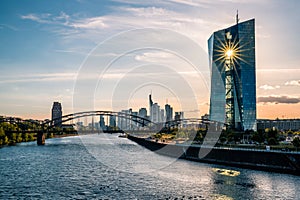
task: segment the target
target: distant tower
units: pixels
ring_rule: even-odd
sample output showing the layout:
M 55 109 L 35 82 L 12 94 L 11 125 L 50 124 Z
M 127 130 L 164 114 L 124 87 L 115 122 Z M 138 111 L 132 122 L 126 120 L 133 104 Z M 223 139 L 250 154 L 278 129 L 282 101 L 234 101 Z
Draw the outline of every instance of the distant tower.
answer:
M 99 120 L 99 124 L 101 129 L 104 130 L 105 130 L 106 127 L 105 124 L 104 116 L 102 115 L 100 115 Z
M 154 122 L 161 122 L 160 117 L 161 119 L 160 106 L 156 103 L 155 102 L 152 106 L 152 110 L 151 121 Z
M 109 121 L 109 126 L 112 127 L 116 127 L 116 116 L 112 116 L 114 115 L 110 116 Z
M 173 120 L 173 109 L 168 103 L 167 105 L 166 103 L 165 108 L 166 121 L 170 121 Z
M 152 119 L 153 113 L 153 109 L 152 108 L 153 104 L 152 97 L 152 91 L 149 95 L 149 108 L 150 114 L 149 118 Z
M 53 125 L 56 126 L 60 127 L 62 124 L 62 108 L 61 103 L 57 102 L 54 102 L 52 108 L 52 117 Z
M 147 112 L 146 108 L 140 108 L 138 114 L 139 116 L 143 118 L 147 118 Z

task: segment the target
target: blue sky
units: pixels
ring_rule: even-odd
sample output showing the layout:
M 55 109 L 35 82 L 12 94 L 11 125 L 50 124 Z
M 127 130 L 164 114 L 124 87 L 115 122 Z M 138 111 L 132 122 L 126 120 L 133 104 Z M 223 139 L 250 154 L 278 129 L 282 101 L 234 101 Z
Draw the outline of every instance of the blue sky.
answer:
M 206 0 L 168 0 L 162 1 L 154 0 L 145 2 L 136 0 L 91 1 L 84 0 L 72 1 L 26 1 L 2 0 L 0 4 L 0 100 L 0 115 L 16 116 L 42 119 L 50 117 L 50 111 L 53 101 L 60 101 L 63 105 L 64 113 L 69 113 L 73 111 L 74 96 L 73 91 L 82 68 L 90 57 L 92 49 L 103 48 L 99 43 L 126 31 L 138 28 L 168 29 L 179 33 L 198 44 L 205 54 L 207 50 L 207 40 L 212 32 L 234 24 L 236 11 L 238 8 L 241 21 L 252 18 L 256 18 L 256 41 L 258 117 L 263 118 L 288 117 L 295 118 L 300 116 L 299 106 L 300 90 L 300 70 L 299 65 L 300 59 L 299 50 L 300 16 L 298 12 L 300 5 L 298 0 L 255 0 L 251 1 L 223 0 L 210 1 Z M 167 100 L 178 110 L 182 109 L 188 112 L 200 109 L 200 114 L 206 114 L 209 96 L 207 88 L 208 66 L 201 68 L 201 73 L 205 77 L 202 81 L 193 75 L 193 70 L 187 66 L 181 69 L 175 65 L 180 63 L 168 52 L 149 50 L 143 50 L 127 56 L 130 61 L 125 58 L 118 63 L 118 67 L 106 73 L 107 81 L 101 81 L 102 86 L 95 90 L 95 109 L 112 109 L 147 107 L 147 96 L 152 89 L 154 100 L 163 105 Z M 164 87 L 151 85 L 132 88 L 130 81 L 138 80 L 138 75 L 149 73 L 149 68 L 161 76 L 160 79 L 165 80 Z M 184 96 L 190 97 L 191 92 L 181 87 L 180 95 L 169 88 L 176 88 L 176 80 L 188 80 L 188 85 L 194 92 L 192 96 L 196 98 L 193 106 L 186 108 L 182 105 L 189 102 Z M 94 78 L 99 76 L 103 66 L 97 65 L 93 74 Z M 170 74 L 170 66 L 174 66 L 173 72 L 183 78 L 174 80 Z M 138 64 L 147 67 L 132 68 L 132 59 Z M 201 57 L 203 66 L 208 61 Z M 122 91 L 126 93 L 123 97 L 118 96 Z M 163 62 L 169 58 L 172 62 Z M 107 94 L 106 99 L 102 94 Z M 114 94 L 108 93 L 114 90 Z M 170 45 L 175 48 L 176 44 Z M 157 67 L 163 65 L 168 67 Z

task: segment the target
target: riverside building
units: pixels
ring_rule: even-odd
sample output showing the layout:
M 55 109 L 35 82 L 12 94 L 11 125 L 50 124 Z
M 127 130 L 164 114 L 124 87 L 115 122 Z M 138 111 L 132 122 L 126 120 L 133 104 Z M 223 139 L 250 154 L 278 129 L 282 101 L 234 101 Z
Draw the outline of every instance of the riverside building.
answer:
M 208 48 L 211 77 L 210 115 L 210 119 L 220 122 L 225 122 L 228 128 L 238 130 L 256 130 L 256 78 L 255 45 L 255 20 L 251 19 L 240 23 L 237 14 L 236 24 L 227 28 L 214 32 L 208 40 Z

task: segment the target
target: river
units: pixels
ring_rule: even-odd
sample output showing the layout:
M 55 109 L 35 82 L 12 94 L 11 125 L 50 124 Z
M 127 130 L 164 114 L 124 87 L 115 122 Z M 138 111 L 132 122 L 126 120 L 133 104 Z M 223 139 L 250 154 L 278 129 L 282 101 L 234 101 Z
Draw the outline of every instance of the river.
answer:
M 120 138 L 115 134 L 102 134 L 98 135 L 90 135 L 48 139 L 45 146 L 37 146 L 35 142 L 22 143 L 15 146 L 0 148 L 0 199 L 218 199 L 222 200 L 241 199 L 300 199 L 300 180 L 298 176 L 222 166 L 175 159 L 160 155 L 150 151 L 125 138 Z M 230 176 L 219 173 L 217 169 L 230 169 L 238 172 L 237 176 Z

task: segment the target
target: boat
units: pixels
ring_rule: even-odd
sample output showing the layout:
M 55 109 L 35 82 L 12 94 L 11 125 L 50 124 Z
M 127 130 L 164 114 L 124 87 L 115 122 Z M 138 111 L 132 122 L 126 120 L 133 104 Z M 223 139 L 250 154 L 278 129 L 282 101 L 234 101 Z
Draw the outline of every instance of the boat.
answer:
M 214 168 L 212 170 L 217 173 L 221 175 L 228 176 L 232 176 L 232 177 L 240 175 L 240 172 L 238 171 L 228 169 Z
M 127 138 L 127 134 L 126 133 L 122 133 L 117 137 L 126 138 Z

